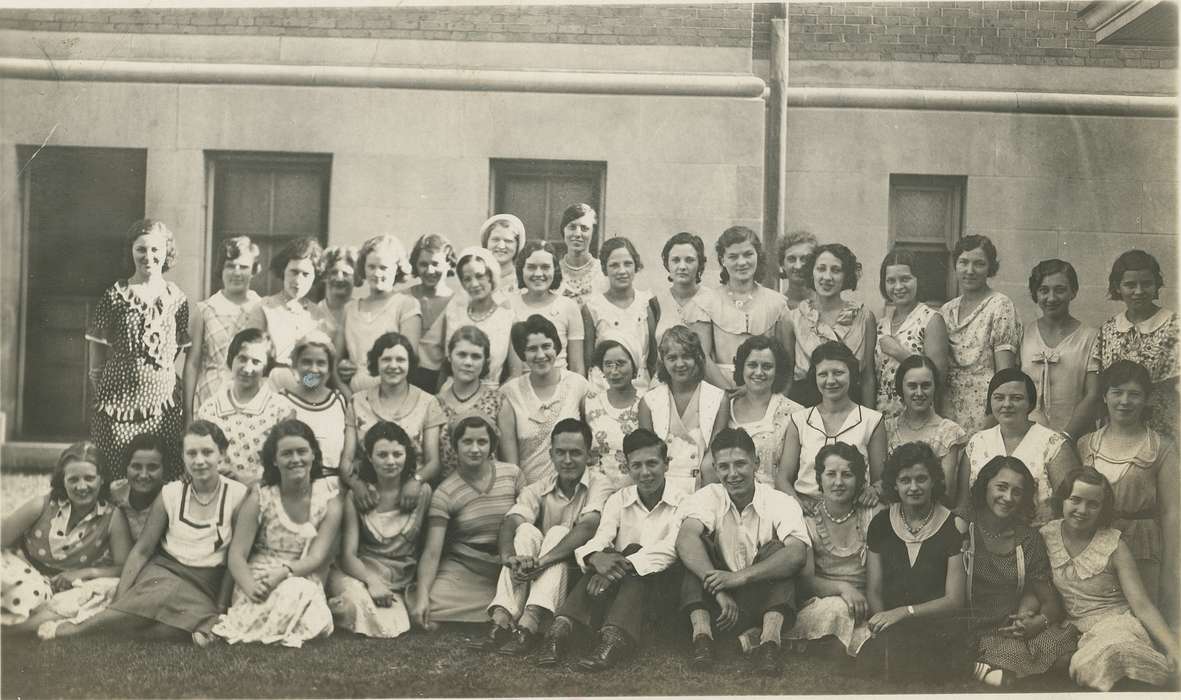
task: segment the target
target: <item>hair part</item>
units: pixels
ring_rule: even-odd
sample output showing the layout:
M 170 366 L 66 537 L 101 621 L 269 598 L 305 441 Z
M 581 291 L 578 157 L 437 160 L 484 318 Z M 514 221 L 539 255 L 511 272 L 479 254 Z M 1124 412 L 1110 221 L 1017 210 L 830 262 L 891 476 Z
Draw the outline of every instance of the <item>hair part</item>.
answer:
M 719 452 L 729 449 L 739 449 L 747 452 L 753 461 L 757 462 L 757 451 L 753 440 L 747 431 L 742 428 L 731 428 L 727 427 L 719 431 L 710 442 L 709 448 L 711 455 L 716 456 Z
M 910 371 L 921 368 L 926 368 L 931 372 L 934 384 L 934 395 L 938 395 L 941 387 L 941 380 L 938 368 L 932 360 L 923 354 L 912 354 L 900 362 L 894 374 L 893 387 L 900 398 L 904 395 L 905 376 Z
M 1122 295 L 1119 291 L 1125 273 L 1135 271 L 1150 271 L 1155 279 L 1158 294 L 1165 284 L 1160 265 L 1155 257 L 1143 250 L 1134 249 L 1122 253 L 1114 262 L 1109 277 L 1109 299 L 1117 301 L 1122 300 Z
M 754 247 L 756 254 L 756 267 L 754 277 L 756 281 L 762 279 L 766 262 L 765 255 L 760 237 L 749 227 L 738 225 L 725 229 L 716 241 L 715 249 L 721 270 L 720 275 L 721 284 L 727 284 L 729 280 L 729 274 L 724 264 L 726 250 L 732 246 L 744 243 L 749 243 Z
M 50 499 L 60 503 L 68 501 L 68 496 L 65 486 L 65 468 L 71 464 L 81 462 L 93 464 L 99 477 L 99 487 L 97 496 L 99 503 L 105 503 L 109 501 L 109 481 L 107 477 L 109 470 L 105 469 L 100 451 L 95 443 L 87 440 L 74 443 L 65 448 L 60 454 L 50 478 Z
M 862 267 L 855 254 L 845 245 L 838 243 L 826 243 L 816 247 L 809 257 L 805 270 L 809 288 L 815 290 L 814 267 L 820 255 L 827 253 L 835 257 L 840 261 L 843 275 L 841 291 L 848 290 L 855 290 L 860 278 Z
M 411 267 L 411 274 L 418 277 L 418 264 L 423 254 L 428 253 L 442 253 L 445 270 L 444 277 L 455 276 L 456 254 L 453 246 L 446 237 L 439 234 L 426 234 L 421 236 L 415 241 L 409 256 L 409 263 Z
M 551 432 L 551 444 L 560 434 L 577 434 L 582 438 L 584 445 L 589 452 L 593 445 L 593 437 L 591 428 L 587 422 L 577 418 L 566 418 L 557 422 Z
M 669 258 L 672 248 L 678 245 L 688 245 L 693 248 L 698 259 L 698 267 L 696 277 L 697 283 L 701 282 L 707 259 L 703 238 L 692 233 L 683 231 L 675 234 L 667 240 L 662 249 L 661 258 L 665 269 L 669 272 Z
M 1066 277 L 1068 284 L 1072 291 L 1077 294 L 1080 288 L 1079 282 L 1076 270 L 1069 262 L 1054 258 L 1040 261 L 1032 268 L 1028 283 L 1032 301 L 1037 302 L 1037 292 L 1044 279 L 1051 275 L 1061 273 Z
M 490 444 L 490 455 L 494 456 L 499 445 L 499 433 L 496 425 L 488 417 L 478 414 L 470 414 L 461 418 L 450 427 L 448 438 L 453 450 L 458 451 L 458 443 L 463 437 L 465 432 L 470 429 L 486 429 Z
M 679 324 L 666 330 L 658 343 L 659 362 L 657 369 L 657 378 L 665 384 L 671 384 L 671 376 L 665 365 L 665 357 L 673 343 L 678 345 L 694 359 L 696 366 L 695 381 L 699 382 L 703 380 L 705 375 L 706 356 L 699 337 L 686 326 Z
M 1116 509 L 1114 489 L 1104 475 L 1092 467 L 1081 467 L 1070 472 L 1056 488 L 1050 500 L 1053 515 L 1058 518 L 1063 518 L 1064 503 L 1072 496 L 1075 484 L 1079 482 L 1101 487 L 1103 492 L 1100 510 L 1097 519 L 1097 528 L 1109 527 L 1115 521 Z
M 515 259 L 515 267 L 518 286 L 525 289 L 525 262 L 533 253 L 541 251 L 550 255 L 553 263 L 552 279 L 549 289 L 556 290 L 562 285 L 563 277 L 560 262 L 561 256 L 556 247 L 549 241 L 533 239 L 525 242 Z
M 994 277 L 999 271 L 999 262 L 997 249 L 989 237 L 981 235 L 967 235 L 957 241 L 953 249 L 953 265 L 963 253 L 979 249 L 983 251 L 988 262 L 988 268 L 987 277 Z
M 177 257 L 174 234 L 163 222 L 155 219 L 146 218 L 134 222 L 125 233 L 124 244 L 124 263 L 130 274 L 135 272 L 135 266 L 132 257 L 135 242 L 141 235 L 160 235 L 164 237 L 165 243 L 165 251 L 161 271 L 166 272 L 173 268 Z
M 518 357 L 523 359 L 530 335 L 541 334 L 554 343 L 555 353 L 560 354 L 563 346 L 561 338 L 554 324 L 547 318 L 539 314 L 530 314 L 525 321 L 514 323 L 511 329 L 511 344 Z
M 484 355 L 484 361 L 478 379 L 485 379 L 490 371 L 491 357 L 490 340 L 487 334 L 477 326 L 469 324 L 461 327 L 453 333 L 447 343 L 446 354 L 443 360 L 443 366 L 448 375 L 455 376 L 450 363 L 450 355 L 461 340 L 480 347 Z
M 942 501 L 946 493 L 946 482 L 940 459 L 926 442 L 916 441 L 903 444 L 896 448 L 887 458 L 884 465 L 881 480 L 883 500 L 889 503 L 897 503 L 901 502 L 897 489 L 897 478 L 902 471 L 918 465 L 925 466 L 931 479 L 931 499 L 933 504 Z
M 309 237 L 301 237 L 292 241 L 273 257 L 270 264 L 270 270 L 275 277 L 282 280 L 288 265 L 291 261 L 307 259 L 311 261 L 314 271 L 314 276 L 318 279 L 323 273 L 324 269 L 323 265 L 324 249 L 317 239 Z
M 370 484 L 377 484 L 377 473 L 372 461 L 372 452 L 378 441 L 385 440 L 400 444 L 405 450 L 405 459 L 402 472 L 400 476 L 400 483 L 404 485 L 412 479 L 417 470 L 417 451 L 411 439 L 404 429 L 396 423 L 382 420 L 376 423 L 367 430 L 363 438 L 363 455 L 358 468 L 358 477 Z
M 231 237 L 223 240 L 219 248 L 218 269 L 223 271 L 227 262 L 235 261 L 247 254 L 252 257 L 251 274 L 254 275 L 261 271 L 261 252 L 259 246 L 247 235 Z
M 1011 367 L 997 371 L 990 380 L 985 398 L 985 415 L 992 415 L 991 399 L 992 395 L 1001 385 L 1011 382 L 1020 382 L 1024 385 L 1029 407 L 1029 414 L 1037 407 L 1037 389 L 1033 379 L 1018 367 Z
M 313 455 L 313 462 L 310 476 L 313 481 L 324 476 L 323 456 L 320 444 L 313 430 L 306 423 L 294 418 L 281 421 L 272 427 L 260 451 L 260 455 L 263 466 L 261 481 L 264 485 L 275 485 L 280 483 L 280 471 L 275 460 L 277 455 L 278 443 L 283 437 L 296 437 L 304 439 L 309 445 Z
M 1037 509 L 1036 495 L 1038 490 L 1036 480 L 1023 461 L 1015 457 L 1004 455 L 998 455 L 989 460 L 981 469 L 970 487 L 970 500 L 973 508 L 979 513 L 988 508 L 987 501 L 988 484 L 1004 469 L 1009 469 L 1019 474 L 1023 480 L 1022 499 L 1016 511 L 1025 524 L 1032 522 Z
M 267 361 L 263 370 L 263 375 L 267 376 L 276 364 L 276 356 L 274 344 L 269 334 L 265 331 L 255 328 L 247 328 L 238 332 L 232 339 L 228 347 L 226 359 L 226 367 L 232 367 L 234 359 L 239 355 L 243 347 L 248 344 L 265 344 Z
M 777 339 L 762 335 L 752 335 L 742 342 L 735 353 L 733 377 L 736 386 L 744 386 L 746 381 L 744 374 L 745 365 L 752 353 L 756 351 L 765 350 L 771 351 L 774 359 L 775 367 L 775 375 L 772 385 L 772 393 L 780 394 L 794 375 L 794 359 L 782 346 Z
M 881 296 L 889 302 L 889 296 L 886 287 L 887 268 L 891 266 L 907 266 L 914 277 L 918 277 L 918 259 L 913 252 L 903 248 L 894 247 L 884 257 L 880 266 L 879 289 Z
M 813 465 L 815 472 L 816 482 L 822 493 L 823 489 L 821 477 L 825 469 L 825 463 L 829 457 L 835 456 L 844 460 L 848 465 L 855 478 L 855 486 L 854 497 L 860 496 L 867 480 L 867 465 L 865 457 L 857 447 L 843 442 L 836 442 L 822 446 L 817 453 Z
M 601 246 L 599 259 L 601 270 L 605 276 L 608 271 L 608 259 L 613 252 L 620 249 L 626 250 L 631 257 L 635 266 L 635 271 L 638 272 L 644 268 L 639 254 L 633 243 L 626 237 L 620 236 L 616 236 L 606 240 Z
M 668 446 L 666 442 L 652 431 L 642 428 L 637 428 L 623 437 L 622 448 L 625 458 L 630 458 L 630 455 L 639 450 L 654 447 L 658 448 L 659 455 L 662 461 L 668 461 Z
M 849 397 L 856 403 L 861 404 L 862 390 L 859 360 L 847 346 L 837 341 L 826 341 L 815 348 L 810 357 L 810 366 L 805 380 L 807 387 L 819 389 L 816 375 L 819 364 L 825 361 L 836 361 L 845 364 L 849 373 Z

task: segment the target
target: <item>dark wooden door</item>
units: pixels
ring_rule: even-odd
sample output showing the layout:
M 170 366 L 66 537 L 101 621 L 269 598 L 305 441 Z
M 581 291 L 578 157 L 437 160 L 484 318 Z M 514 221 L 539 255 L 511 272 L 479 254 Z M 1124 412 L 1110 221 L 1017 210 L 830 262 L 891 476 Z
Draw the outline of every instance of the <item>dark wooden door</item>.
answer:
M 599 216 L 598 231 L 602 232 L 604 217 L 602 196 L 605 163 L 534 160 L 493 160 L 494 197 L 494 213 L 510 213 L 519 217 L 525 225 L 527 238 L 548 240 L 562 245 L 562 236 L 559 227 L 561 215 L 565 208 L 575 203 L 584 202 L 595 208 Z M 591 249 L 597 252 L 598 240 L 597 236 Z

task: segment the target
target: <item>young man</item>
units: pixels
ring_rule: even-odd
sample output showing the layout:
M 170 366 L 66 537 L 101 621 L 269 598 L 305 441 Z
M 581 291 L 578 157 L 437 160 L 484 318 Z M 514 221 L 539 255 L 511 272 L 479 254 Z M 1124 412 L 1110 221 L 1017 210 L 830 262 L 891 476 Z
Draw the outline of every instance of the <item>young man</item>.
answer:
M 491 620 L 488 638 L 477 647 L 511 656 L 524 656 L 540 643 L 539 627 L 565 598 L 574 551 L 589 540 L 598 526 L 603 505 L 609 493 L 609 484 L 601 477 L 586 470 L 592 442 L 591 430 L 585 422 L 570 418 L 559 421 L 552 430 L 550 456 L 554 469 L 551 475 L 533 483 L 521 491 L 514 506 L 506 515 L 499 532 L 499 549 L 503 566 L 495 595 L 488 609 Z
M 538 665 L 551 667 L 564 657 L 574 636 L 593 631 L 593 621 L 603 619 L 594 650 L 579 661 L 580 668 L 591 671 L 606 670 L 633 652 L 640 641 L 645 612 L 660 606 L 662 596 L 673 602 L 669 610 L 675 610 L 675 593 L 681 581 L 681 570 L 676 560 L 675 545 L 679 521 L 674 511 L 683 494 L 666 489 L 665 475 L 668 468 L 667 444 L 659 436 L 645 429 L 638 429 L 624 437 L 623 448 L 633 485 L 625 487 L 607 499 L 598 528 L 593 538 L 575 551 L 575 559 L 585 572 L 560 608 L 542 647 Z
M 780 637 L 783 627 L 795 624 L 795 582 L 804 567 L 810 540 L 801 508 L 795 498 L 753 480 L 758 457 L 752 440 L 744 430 L 727 428 L 717 434 L 710 446 L 719 483 L 707 485 L 682 501 L 678 510 L 683 518 L 675 548 L 686 570 L 682 591 L 682 607 L 692 623 L 692 664 L 699 669 L 711 666 L 714 658 L 714 618 L 719 630 L 747 630 L 739 636 L 743 649 L 752 649 L 752 658 L 759 673 L 775 676 L 781 670 Z

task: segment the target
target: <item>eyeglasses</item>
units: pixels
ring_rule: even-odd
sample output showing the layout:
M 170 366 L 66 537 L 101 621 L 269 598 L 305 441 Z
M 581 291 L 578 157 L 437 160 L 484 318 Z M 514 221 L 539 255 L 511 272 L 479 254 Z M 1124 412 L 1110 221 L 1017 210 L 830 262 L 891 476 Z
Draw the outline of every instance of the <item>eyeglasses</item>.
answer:
M 602 364 L 604 370 L 613 370 L 630 368 L 632 362 L 624 360 L 617 361 L 604 361 Z

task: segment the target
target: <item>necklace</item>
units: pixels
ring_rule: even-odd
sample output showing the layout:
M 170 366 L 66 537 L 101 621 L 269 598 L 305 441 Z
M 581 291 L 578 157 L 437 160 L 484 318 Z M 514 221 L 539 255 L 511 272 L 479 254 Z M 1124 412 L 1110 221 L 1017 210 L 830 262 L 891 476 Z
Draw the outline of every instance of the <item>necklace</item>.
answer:
M 200 495 L 195 486 L 190 483 L 190 489 L 193 500 L 202 506 L 209 506 L 215 500 L 220 489 L 220 482 L 218 485 L 210 494 L 208 500 L 201 500 Z
M 933 504 L 929 509 L 927 513 L 916 526 L 912 526 L 904 508 L 900 509 L 903 519 L 908 531 L 912 534 L 916 534 L 924 528 L 933 515 L 934 509 Z
M 474 323 L 480 323 L 491 317 L 497 310 L 496 304 L 493 304 L 488 311 L 478 315 L 472 311 L 472 307 L 469 305 L 467 312 L 470 320 Z
M 478 382 L 476 385 L 476 389 L 469 394 L 466 398 L 460 396 L 456 390 L 454 381 L 450 387 L 450 391 L 455 399 L 460 403 L 465 403 L 469 401 L 480 391 L 480 386 Z
M 916 433 L 919 432 L 929 424 L 931 423 L 932 416 L 928 416 L 924 421 L 917 426 L 912 425 L 909 421 L 906 420 L 906 413 L 903 413 L 900 418 L 905 427 L 911 431 Z
M 980 522 L 976 522 L 975 525 L 983 534 L 993 539 L 1000 539 L 1013 534 L 1011 529 L 1007 531 L 994 533 L 983 526 Z
M 590 258 L 586 262 L 580 265 L 576 266 L 568 262 L 566 257 L 563 257 L 560 264 L 567 270 L 571 272 L 580 272 L 588 268 L 591 264 L 595 262 L 595 258 L 587 256 Z
M 754 293 L 753 291 L 743 294 L 736 293 L 731 289 L 727 288 L 727 293 L 735 307 L 740 311 L 753 301 Z
M 853 516 L 856 511 L 856 506 L 851 507 L 849 512 L 843 516 L 839 518 L 834 517 L 828 510 L 825 500 L 821 499 L 820 502 L 821 508 L 825 516 L 834 524 L 841 524 L 849 520 Z

